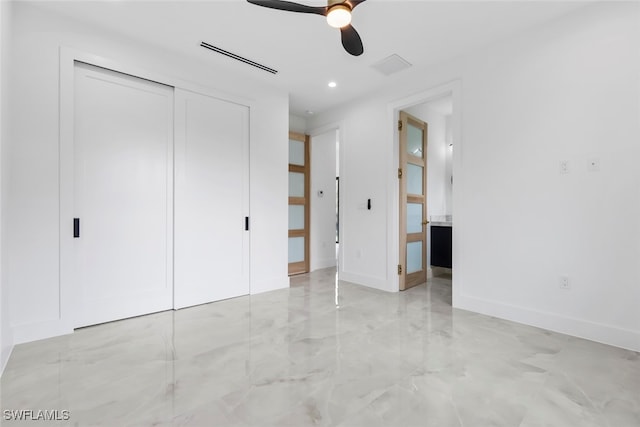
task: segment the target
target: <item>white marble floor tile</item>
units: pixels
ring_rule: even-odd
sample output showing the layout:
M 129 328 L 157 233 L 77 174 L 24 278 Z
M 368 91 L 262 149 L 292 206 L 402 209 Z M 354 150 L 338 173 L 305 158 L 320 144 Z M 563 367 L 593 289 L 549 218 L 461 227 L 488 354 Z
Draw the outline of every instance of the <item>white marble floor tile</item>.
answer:
M 171 311 L 80 329 L 72 335 L 16 346 L 0 383 L 1 410 L 69 410 L 70 421 L 7 421 L 2 413 L 1 426 L 216 426 L 467 427 L 501 426 L 508 427 L 567 426 L 640 427 L 640 354 L 451 308 L 451 280 L 437 278 L 402 293 L 392 294 L 336 280 L 334 268 L 292 278 L 290 289 L 228 300 L 177 311 Z

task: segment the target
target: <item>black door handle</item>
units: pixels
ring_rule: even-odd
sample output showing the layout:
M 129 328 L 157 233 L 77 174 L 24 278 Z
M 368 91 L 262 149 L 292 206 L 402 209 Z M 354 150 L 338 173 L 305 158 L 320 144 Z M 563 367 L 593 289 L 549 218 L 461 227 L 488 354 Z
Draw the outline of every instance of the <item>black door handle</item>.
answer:
M 73 221 L 73 237 L 75 238 L 79 238 L 80 236 L 80 219 L 78 218 L 74 218 Z

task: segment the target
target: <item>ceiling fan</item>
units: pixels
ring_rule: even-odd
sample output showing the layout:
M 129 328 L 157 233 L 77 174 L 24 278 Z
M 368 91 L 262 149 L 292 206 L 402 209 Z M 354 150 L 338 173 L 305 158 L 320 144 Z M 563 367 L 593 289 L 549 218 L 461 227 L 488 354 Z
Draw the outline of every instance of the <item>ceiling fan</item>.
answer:
M 260 6 L 275 9 L 293 12 L 316 14 L 325 16 L 329 25 L 340 29 L 342 44 L 346 51 L 353 56 L 360 56 L 364 51 L 362 41 L 359 35 L 351 24 L 351 14 L 354 8 L 367 0 L 328 0 L 328 6 L 310 6 L 282 0 L 247 0 L 249 3 Z

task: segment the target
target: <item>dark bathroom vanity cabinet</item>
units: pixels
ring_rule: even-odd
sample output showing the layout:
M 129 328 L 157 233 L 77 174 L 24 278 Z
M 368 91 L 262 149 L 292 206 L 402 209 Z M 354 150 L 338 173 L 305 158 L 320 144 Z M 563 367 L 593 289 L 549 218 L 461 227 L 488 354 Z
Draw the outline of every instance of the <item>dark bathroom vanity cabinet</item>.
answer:
M 437 267 L 452 268 L 452 227 L 451 223 L 442 222 L 444 223 L 433 223 L 430 228 L 431 232 L 431 265 Z

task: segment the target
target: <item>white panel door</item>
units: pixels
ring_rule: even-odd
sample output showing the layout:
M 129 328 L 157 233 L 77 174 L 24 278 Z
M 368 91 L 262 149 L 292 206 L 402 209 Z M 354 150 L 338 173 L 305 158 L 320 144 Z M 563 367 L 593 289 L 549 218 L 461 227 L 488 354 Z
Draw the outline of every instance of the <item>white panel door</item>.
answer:
M 75 69 L 74 126 L 75 184 L 75 217 L 80 219 L 80 236 L 74 239 L 75 261 L 76 316 L 75 327 L 84 326 L 173 308 L 172 256 L 173 158 L 173 88 L 122 74 L 78 63 Z
M 176 110 L 175 215 L 175 249 L 174 253 L 175 309 L 249 294 L 249 231 L 245 229 L 245 219 L 249 214 L 249 113 L 248 107 L 192 92 L 176 89 Z

